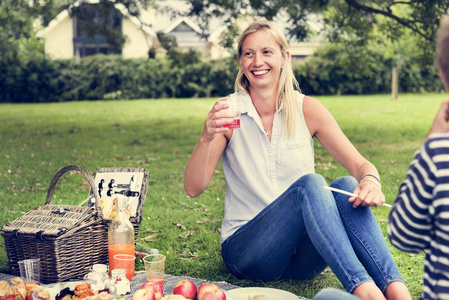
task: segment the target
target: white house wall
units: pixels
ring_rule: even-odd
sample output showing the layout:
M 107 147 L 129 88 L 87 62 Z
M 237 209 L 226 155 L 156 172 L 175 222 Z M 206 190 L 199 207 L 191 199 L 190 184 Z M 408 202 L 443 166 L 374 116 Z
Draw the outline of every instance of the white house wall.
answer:
M 53 27 L 46 32 L 45 39 L 45 52 L 53 59 L 69 59 L 73 58 L 74 53 L 73 46 L 73 23 L 71 17 L 66 17 L 56 26 Z
M 151 45 L 151 41 L 143 31 L 131 21 L 123 17 L 122 26 L 123 33 L 126 37 L 126 42 L 122 50 L 122 56 L 125 58 L 133 58 L 148 57 L 148 52 Z

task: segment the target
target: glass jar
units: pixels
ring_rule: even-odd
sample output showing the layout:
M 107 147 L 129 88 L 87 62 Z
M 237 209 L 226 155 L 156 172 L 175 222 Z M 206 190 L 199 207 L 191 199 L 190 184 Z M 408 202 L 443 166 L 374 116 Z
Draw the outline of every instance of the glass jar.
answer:
M 111 272 L 111 283 L 116 287 L 116 291 L 117 295 L 124 295 L 130 293 L 130 281 L 127 279 L 126 274 L 126 269 L 113 269 Z
M 92 285 L 91 286 L 91 287 L 94 292 L 97 292 L 101 290 L 105 289 L 107 283 L 109 278 L 107 265 L 101 264 L 96 264 L 92 266 L 92 268 L 89 273 L 84 276 L 84 280 Z

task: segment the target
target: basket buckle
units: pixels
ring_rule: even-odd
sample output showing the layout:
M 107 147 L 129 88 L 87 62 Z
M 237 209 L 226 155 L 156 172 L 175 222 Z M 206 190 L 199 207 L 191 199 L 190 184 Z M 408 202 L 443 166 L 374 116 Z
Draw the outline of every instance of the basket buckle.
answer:
M 67 213 L 70 210 L 62 207 L 57 208 L 59 209 L 55 209 L 51 212 L 56 214 L 63 215 Z

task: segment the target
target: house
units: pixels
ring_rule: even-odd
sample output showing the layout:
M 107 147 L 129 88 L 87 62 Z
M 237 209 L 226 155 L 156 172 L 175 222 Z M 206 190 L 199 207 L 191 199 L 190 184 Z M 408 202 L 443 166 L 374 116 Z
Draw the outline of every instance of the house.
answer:
M 235 51 L 224 48 L 220 45 L 222 33 L 227 29 L 219 20 L 211 20 L 209 24 L 209 30 L 210 34 L 207 41 L 200 38 L 201 30 L 190 18 L 181 18 L 171 21 L 170 17 L 166 14 L 154 14 L 155 19 L 153 27 L 155 31 L 162 31 L 173 36 L 177 39 L 179 48 L 183 49 L 190 48 L 196 49 L 201 53 L 203 58 L 210 59 L 217 59 L 233 55 L 235 55 Z M 318 34 L 307 41 L 298 42 L 300 41 L 290 40 L 290 50 L 293 62 L 301 60 L 314 53 L 316 49 L 322 46 L 324 42 L 322 36 Z M 256 19 L 250 12 L 243 13 L 235 24 L 242 30 L 248 25 Z M 319 33 L 322 28 L 321 21 L 318 16 L 313 16 L 307 21 L 313 32 Z M 184 1 L 174 0 L 164 2 L 166 7 L 175 7 L 181 10 L 186 5 Z M 282 26 L 284 22 L 280 20 L 275 21 Z M 238 46 L 235 43 L 235 48 Z
M 202 57 L 210 57 L 209 45 L 208 41 L 201 38 L 201 30 L 191 19 L 184 17 L 176 19 L 172 22 L 165 28 L 162 31 L 167 34 L 174 37 L 176 39 L 178 47 L 181 49 L 193 49 L 197 51 L 202 54 Z
M 44 39 L 45 52 L 53 59 L 70 59 L 100 53 L 106 54 L 113 53 L 110 46 L 100 37 L 95 37 L 93 40 L 87 39 L 83 31 L 79 25 L 80 23 L 76 18 L 72 18 L 67 10 L 63 10 L 50 22 L 48 26 L 38 32 L 38 37 Z M 115 8 L 120 13 L 114 17 L 114 22 L 113 26 L 120 26 L 124 35 L 126 36 L 127 40 L 122 49 L 118 52 L 125 58 L 130 58 L 147 57 L 149 49 L 153 44 L 156 34 L 149 26 L 142 26 L 140 21 L 134 17 L 128 17 L 125 8 L 119 4 L 114 4 Z M 90 1 L 92 13 L 92 22 L 96 22 L 95 4 L 97 1 Z
M 141 21 L 134 17 L 128 17 L 125 8 L 119 4 L 114 4 L 119 14 L 115 17 L 116 21 L 110 26 L 121 26 L 123 33 L 126 37 L 126 42 L 120 51 L 115 52 L 104 41 L 101 37 L 96 37 L 92 40 L 87 39 L 76 18 L 72 18 L 67 10 L 61 11 L 48 26 L 39 32 L 38 36 L 44 39 L 46 53 L 54 59 L 71 59 L 100 53 L 107 54 L 119 54 L 126 58 L 148 57 L 148 53 L 151 47 L 154 47 L 159 55 L 165 53 L 156 41 L 156 32 L 162 32 L 175 38 L 180 49 L 196 49 L 204 59 L 217 59 L 236 54 L 228 49 L 223 48 L 220 44 L 221 35 L 226 28 L 217 20 L 212 21 L 209 28 L 210 34 L 208 40 L 201 38 L 201 29 L 192 19 L 185 17 L 180 17 L 173 19 L 167 14 L 157 12 L 153 9 L 141 12 L 141 20 L 148 26 L 142 26 Z M 319 40 L 307 42 L 290 42 L 293 61 L 303 59 L 314 52 L 323 43 Z M 238 27 L 243 28 L 255 18 L 248 14 L 244 14 L 238 21 Z M 165 2 L 165 5 L 172 6 L 186 5 L 180 1 L 172 0 Z M 98 22 L 95 16 L 95 0 L 91 0 L 92 8 L 92 22 Z

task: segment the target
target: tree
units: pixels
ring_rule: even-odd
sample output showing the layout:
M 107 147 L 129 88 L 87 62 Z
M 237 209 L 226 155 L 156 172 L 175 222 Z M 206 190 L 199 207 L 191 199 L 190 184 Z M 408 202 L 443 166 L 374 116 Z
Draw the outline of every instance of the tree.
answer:
M 274 20 L 278 19 L 285 20 L 288 35 L 302 41 L 308 38 L 311 32 L 306 22 L 312 16 L 324 16 L 321 20 L 325 25 L 326 33 L 331 40 L 335 40 L 351 38 L 361 43 L 367 43 L 374 28 L 379 28 L 377 25 L 382 18 L 387 20 L 381 28 L 387 37 L 396 38 L 403 33 L 404 29 L 410 30 L 426 42 L 433 45 L 441 16 L 449 10 L 449 0 L 312 0 L 272 0 L 268 1 L 258 0 L 185 0 L 189 7 L 186 15 L 196 18 L 201 28 L 208 34 L 208 25 L 212 17 L 223 19 L 226 24 L 231 24 L 244 12 L 249 12 L 253 15 L 263 17 L 269 20 Z
M 35 62 L 45 62 L 44 48 L 42 42 L 37 39 L 35 35 L 36 31 L 33 25 L 33 21 L 37 18 L 46 19 L 49 17 L 49 9 L 52 5 L 52 1 L 24 0 L 0 0 L 0 101 L 18 101 L 17 93 L 25 88 L 31 88 L 31 84 L 27 84 L 27 79 L 32 73 L 34 75 L 39 72 L 34 68 Z

